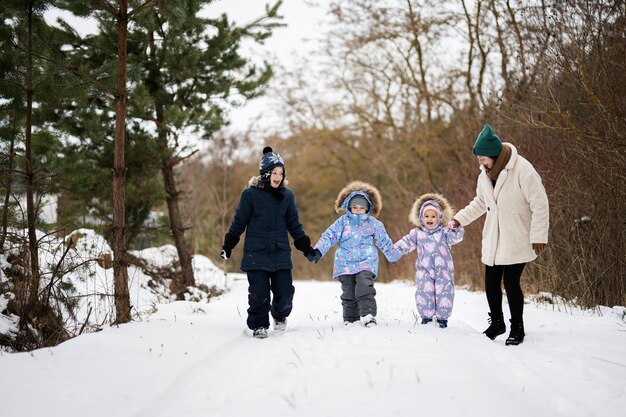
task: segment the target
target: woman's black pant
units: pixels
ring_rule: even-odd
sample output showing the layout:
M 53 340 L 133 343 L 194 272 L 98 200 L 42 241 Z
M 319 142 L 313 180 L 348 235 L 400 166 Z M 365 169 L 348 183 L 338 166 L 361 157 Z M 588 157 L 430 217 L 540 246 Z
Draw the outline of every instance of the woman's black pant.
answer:
M 501 284 L 503 280 L 509 306 L 512 323 L 523 323 L 523 317 L 524 296 L 520 284 L 520 279 L 526 263 L 519 263 L 521 264 L 485 266 L 485 288 L 487 299 L 492 317 L 498 317 L 502 316 L 502 295 Z

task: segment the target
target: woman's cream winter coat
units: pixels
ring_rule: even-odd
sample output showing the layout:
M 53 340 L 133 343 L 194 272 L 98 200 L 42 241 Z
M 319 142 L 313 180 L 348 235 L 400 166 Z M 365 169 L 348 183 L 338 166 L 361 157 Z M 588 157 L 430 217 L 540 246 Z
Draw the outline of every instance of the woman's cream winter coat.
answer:
M 487 212 L 483 232 L 481 261 L 487 265 L 506 265 L 529 262 L 537 257 L 532 247 L 532 243 L 548 243 L 549 215 L 548 199 L 540 177 L 531 164 L 518 154 L 517 150 L 513 145 L 506 143 L 512 150 L 511 158 L 499 175 L 494 189 L 494 187 L 483 166 L 477 182 L 476 197 L 453 217 L 464 227 Z

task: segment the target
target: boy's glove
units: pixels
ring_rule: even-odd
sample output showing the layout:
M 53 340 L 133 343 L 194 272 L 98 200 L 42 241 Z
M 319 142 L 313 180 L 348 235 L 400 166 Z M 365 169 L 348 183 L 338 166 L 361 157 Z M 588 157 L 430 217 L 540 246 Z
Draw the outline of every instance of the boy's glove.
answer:
M 294 241 L 294 245 L 296 249 L 302 252 L 307 257 L 315 252 L 315 249 L 312 248 L 310 238 L 306 235 L 304 235 L 304 236 L 295 240 Z
M 227 260 L 231 255 L 232 249 L 236 246 L 239 241 L 239 237 L 234 236 L 229 233 L 227 233 L 224 238 L 224 242 L 220 256 L 225 260 Z
M 314 252 L 308 255 L 306 255 L 307 260 L 310 262 L 318 263 L 321 258 L 322 258 L 322 254 L 320 250 L 318 249 L 314 249 Z

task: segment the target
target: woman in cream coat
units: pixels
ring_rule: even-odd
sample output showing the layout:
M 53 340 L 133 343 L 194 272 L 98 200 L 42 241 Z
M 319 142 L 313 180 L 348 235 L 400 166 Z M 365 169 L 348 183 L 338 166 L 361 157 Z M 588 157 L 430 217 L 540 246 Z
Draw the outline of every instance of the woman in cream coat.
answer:
M 493 130 L 491 126 L 487 124 L 478 136 L 473 148 L 479 162 L 481 171 L 477 183 L 476 197 L 463 209 L 454 216 L 454 221 L 464 226 L 469 224 L 486 213 L 486 217 L 483 232 L 481 261 L 485 264 L 485 288 L 490 311 L 490 326 L 483 332 L 492 340 L 506 331 L 502 308 L 501 284 L 503 280 L 511 314 L 511 331 L 505 345 L 517 345 L 523 342 L 524 337 L 523 312 L 524 296 L 520 285 L 520 278 L 526 263 L 534 260 L 544 250 L 548 239 L 549 217 L 548 199 L 540 177 L 529 161 L 518 154 L 517 150 L 511 143 L 503 143 Z

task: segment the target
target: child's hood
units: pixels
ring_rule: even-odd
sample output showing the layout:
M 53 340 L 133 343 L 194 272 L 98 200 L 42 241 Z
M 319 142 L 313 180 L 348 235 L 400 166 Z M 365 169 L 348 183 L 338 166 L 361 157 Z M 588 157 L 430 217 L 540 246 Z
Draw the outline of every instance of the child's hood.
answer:
M 364 196 L 369 202 L 371 207 L 370 208 L 369 214 L 375 217 L 379 215 L 382 210 L 382 197 L 378 189 L 372 185 L 368 183 L 360 181 L 353 181 L 344 187 L 339 193 L 335 202 L 335 210 L 338 214 L 343 210 L 348 213 L 349 211 L 348 207 L 349 199 L 352 195 L 359 194 Z
M 447 199 L 441 195 L 436 193 L 426 193 L 417 198 L 412 207 L 409 214 L 409 221 L 418 227 L 423 227 L 419 217 L 421 207 L 426 201 L 433 200 L 438 204 L 442 214 L 442 222 L 444 226 L 450 221 L 451 221 L 455 213 Z

